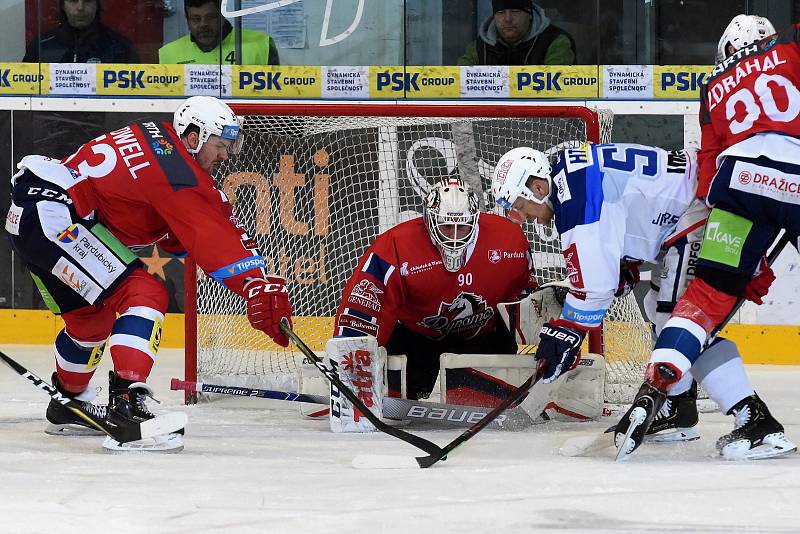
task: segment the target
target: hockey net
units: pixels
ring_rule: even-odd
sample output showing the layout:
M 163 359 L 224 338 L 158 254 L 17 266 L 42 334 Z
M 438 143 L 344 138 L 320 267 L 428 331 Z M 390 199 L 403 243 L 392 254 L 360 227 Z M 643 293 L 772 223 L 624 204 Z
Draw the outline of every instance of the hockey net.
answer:
M 332 334 L 334 315 L 345 284 L 361 256 L 378 234 L 421 213 L 425 191 L 433 181 L 458 174 L 482 195 L 483 208 L 491 209 L 493 202 L 488 193 L 494 164 L 508 149 L 526 145 L 549 153 L 587 141 L 609 141 L 612 117 L 582 107 L 517 105 L 413 105 L 409 104 L 291 105 L 233 105 L 236 112 L 245 117 L 245 142 L 242 152 L 221 167 L 215 179 L 234 205 L 240 220 L 255 238 L 270 270 L 287 279 L 293 310 L 295 331 L 312 349 L 321 351 Z M 185 304 L 186 316 L 186 379 L 213 383 L 288 390 L 295 389 L 295 354 L 274 344 L 266 335 L 249 327 L 244 301 L 209 278 L 187 261 Z M 614 302 L 601 331 L 590 336 L 590 350 L 604 354 L 607 362 L 606 401 L 612 403 L 630 402 L 643 377 L 643 368 L 652 346 L 651 335 L 632 294 Z M 564 278 L 566 273 L 555 229 L 531 224 L 525 229 L 530 239 L 539 283 Z

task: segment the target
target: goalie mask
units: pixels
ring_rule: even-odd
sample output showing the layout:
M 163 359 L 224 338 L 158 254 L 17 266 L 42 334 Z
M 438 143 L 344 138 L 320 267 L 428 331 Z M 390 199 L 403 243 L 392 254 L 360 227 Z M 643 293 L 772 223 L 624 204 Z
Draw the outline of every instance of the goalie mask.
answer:
M 546 155 L 538 150 L 526 147 L 518 147 L 509 151 L 500 158 L 495 168 L 492 179 L 491 190 L 497 205 L 501 206 L 506 212 L 507 217 L 517 223 L 522 224 L 526 219 L 525 215 L 514 209 L 514 202 L 520 197 L 540 205 L 550 205 L 549 195 L 541 199 L 537 198 L 527 184 L 528 180 L 532 177 L 547 180 L 549 190 L 552 183 L 551 176 L 551 165 Z
M 186 148 L 190 154 L 197 154 L 211 135 L 216 135 L 231 142 L 228 152 L 235 155 L 240 152 L 243 141 L 243 122 L 241 117 L 237 117 L 228 105 L 216 98 L 205 96 L 195 96 L 187 99 L 174 113 L 173 125 L 178 135 L 183 136 L 189 126 L 194 125 L 199 127 L 199 142 L 195 149 Z
M 456 272 L 466 263 L 467 248 L 477 239 L 479 212 L 479 205 L 477 196 L 470 190 L 469 186 L 457 178 L 449 178 L 433 186 L 425 200 L 425 206 L 424 215 L 428 232 L 433 243 L 441 253 L 444 267 L 451 272 Z
M 719 63 L 729 56 L 726 48 L 730 45 L 737 51 L 745 47 L 753 44 L 775 33 L 775 29 L 771 22 L 767 18 L 753 15 L 740 14 L 733 18 L 723 33 L 717 48 L 716 62 Z

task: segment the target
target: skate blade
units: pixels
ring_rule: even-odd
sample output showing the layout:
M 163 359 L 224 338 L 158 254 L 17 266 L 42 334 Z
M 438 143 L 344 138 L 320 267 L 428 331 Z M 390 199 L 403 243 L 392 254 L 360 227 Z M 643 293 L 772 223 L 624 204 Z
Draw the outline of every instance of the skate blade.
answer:
M 44 431 L 47 435 L 65 436 L 69 437 L 80 436 L 100 436 L 105 435 L 105 433 L 96 429 L 76 424 L 60 424 L 48 423 L 48 424 Z
M 698 440 L 700 437 L 700 431 L 695 427 L 691 427 L 689 428 L 676 428 L 666 432 L 662 432 L 645 436 L 644 442 L 649 443 L 663 443 L 682 442 Z
M 184 446 L 182 434 L 172 433 L 164 435 L 151 437 L 142 440 L 121 444 L 109 436 L 103 441 L 103 447 L 108 451 L 114 453 L 128 453 L 132 452 L 149 453 L 177 453 L 183 450 Z
M 645 409 L 641 407 L 635 407 L 632 411 L 629 417 L 631 423 L 626 432 L 621 442 L 617 443 L 617 434 L 615 437 L 615 442 L 617 445 L 617 453 L 615 457 L 615 461 L 619 461 L 625 458 L 632 453 L 635 447 L 635 441 L 629 438 L 633 433 L 645 420 L 647 416 L 647 413 Z
M 784 456 L 796 452 L 797 446 L 791 441 L 787 439 L 783 433 L 777 433 L 766 436 L 761 445 L 754 448 L 750 448 L 750 440 L 740 440 L 729 444 L 724 447 L 722 451 L 723 458 L 727 460 L 756 460 L 774 458 Z

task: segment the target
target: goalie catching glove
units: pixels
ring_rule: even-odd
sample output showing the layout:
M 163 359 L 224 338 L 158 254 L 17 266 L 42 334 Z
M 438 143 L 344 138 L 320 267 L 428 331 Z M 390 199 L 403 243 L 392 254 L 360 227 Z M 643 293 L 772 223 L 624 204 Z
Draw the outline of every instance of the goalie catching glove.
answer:
M 540 339 L 535 356 L 536 361 L 545 360 L 545 365 L 542 374 L 542 382 L 549 383 L 555 381 L 560 375 L 575 368 L 580 360 L 580 348 L 586 332 L 578 328 L 573 323 L 559 319 L 543 324 L 540 333 Z
M 247 302 L 247 316 L 252 327 L 269 335 L 274 342 L 286 348 L 289 344 L 289 339 L 280 331 L 280 320 L 285 317 L 291 326 L 291 315 L 292 311 L 284 279 L 276 276 L 267 276 L 266 279 L 258 278 L 249 280 L 244 286 Z

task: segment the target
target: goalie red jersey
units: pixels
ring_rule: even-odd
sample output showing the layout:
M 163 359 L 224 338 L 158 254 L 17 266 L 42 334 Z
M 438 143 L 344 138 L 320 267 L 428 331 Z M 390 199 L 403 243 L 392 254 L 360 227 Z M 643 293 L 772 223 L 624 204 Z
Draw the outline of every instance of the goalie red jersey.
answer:
M 255 246 L 233 215 L 233 210 L 224 195 L 215 187 L 212 177 L 202 169 L 187 151 L 171 124 L 141 121 L 100 136 L 82 146 L 62 162 L 79 174 L 73 184 L 63 184 L 73 201 L 78 215 L 84 218 L 95 211 L 99 221 L 126 246 L 133 247 L 157 243 L 169 253 L 190 253 L 201 268 L 236 293 L 243 296 L 244 273 L 252 277 L 263 277 L 263 261 L 254 250 Z
M 433 339 L 456 338 L 468 339 L 492 330 L 497 319 L 497 303 L 516 300 L 531 283 L 532 262 L 527 239 L 520 226 L 496 215 L 482 213 L 479 218 L 477 239 L 468 251 L 466 263 L 455 273 L 444 268 L 441 254 L 431 241 L 423 218 L 417 218 L 399 225 L 380 235 L 363 256 L 345 288 L 336 317 L 334 335 L 347 337 L 369 335 L 377 337 L 379 344 L 385 346 L 398 321 L 412 331 Z
M 698 154 L 699 172 L 698 197 L 706 196 L 721 156 L 730 155 L 749 157 L 765 156 L 782 161 L 782 154 L 800 149 L 800 41 L 800 24 L 795 24 L 791 29 L 752 45 L 746 46 L 729 56 L 716 66 L 701 91 L 700 123 L 702 135 L 701 148 Z M 767 138 L 754 136 L 764 133 L 778 134 Z

